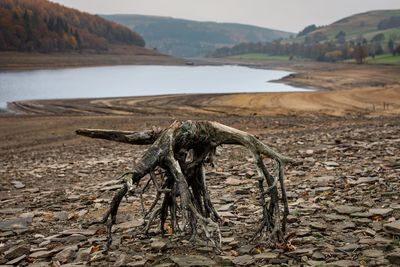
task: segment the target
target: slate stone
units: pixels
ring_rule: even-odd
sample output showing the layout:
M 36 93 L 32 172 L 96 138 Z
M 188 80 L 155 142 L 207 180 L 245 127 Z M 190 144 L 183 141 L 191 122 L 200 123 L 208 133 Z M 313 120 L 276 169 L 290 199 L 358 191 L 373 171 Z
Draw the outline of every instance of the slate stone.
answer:
M 204 256 L 198 255 L 178 255 L 170 257 L 171 260 L 179 266 L 181 267 L 194 266 L 216 266 L 216 262 Z
M 23 255 L 28 255 L 30 251 L 30 246 L 28 245 L 19 245 L 21 246 L 16 246 L 11 248 L 7 251 L 4 254 L 4 258 L 8 260 L 14 259 L 19 257 Z
M 399 220 L 392 222 L 384 225 L 383 228 L 386 232 L 396 235 L 400 235 L 400 220 Z

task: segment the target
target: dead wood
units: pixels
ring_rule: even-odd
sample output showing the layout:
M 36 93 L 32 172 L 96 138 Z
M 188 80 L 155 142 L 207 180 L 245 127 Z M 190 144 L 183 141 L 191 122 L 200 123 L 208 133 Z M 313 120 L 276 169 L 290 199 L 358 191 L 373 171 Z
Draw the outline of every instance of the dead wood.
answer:
M 107 223 L 108 235 L 107 249 L 111 242 L 111 233 L 112 227 L 116 222 L 116 217 L 119 205 L 125 195 L 133 192 L 134 186 L 140 182 L 146 175 L 150 177 L 141 192 L 145 192 L 152 184 L 156 189 L 156 197 L 149 210 L 145 211 L 143 203 L 142 205 L 145 222 L 144 232 L 147 232 L 154 221 L 158 219 L 162 235 L 166 234 L 165 223 L 169 219 L 173 233 L 189 233 L 192 241 L 202 236 L 216 247 L 220 247 L 220 238 L 219 223 L 221 219 L 213 205 L 208 191 L 205 169 L 205 164 L 212 164 L 215 155 L 216 147 L 226 144 L 232 144 L 244 146 L 249 150 L 254 158 L 258 175 L 258 185 L 260 196 L 260 204 L 263 210 L 262 220 L 253 237 L 263 237 L 269 245 L 286 245 L 286 224 L 289 211 L 284 182 L 284 166 L 293 160 L 280 154 L 250 134 L 216 122 L 204 121 L 173 122 L 169 127 L 163 130 L 155 129 L 140 132 L 91 129 L 80 129 L 75 132 L 80 135 L 138 145 L 150 144 L 150 146 L 136 165 L 133 171 L 123 175 L 123 186 L 116 194 L 112 200 L 110 208 L 101 222 Z M 266 156 L 275 162 L 275 170 L 271 173 L 267 168 L 263 160 Z

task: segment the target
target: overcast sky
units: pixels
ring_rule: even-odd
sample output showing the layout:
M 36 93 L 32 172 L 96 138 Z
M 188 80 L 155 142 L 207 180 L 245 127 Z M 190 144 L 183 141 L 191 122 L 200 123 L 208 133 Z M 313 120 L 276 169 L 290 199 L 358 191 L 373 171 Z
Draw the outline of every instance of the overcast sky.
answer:
M 379 9 L 400 9 L 400 0 L 51 0 L 57 2 L 69 7 L 73 7 L 90 13 L 103 14 L 137 14 L 166 16 L 204 21 L 231 22 L 242 23 L 283 30 L 297 32 L 306 26 L 311 24 L 324 25 L 329 24 L 344 17 L 357 13 Z

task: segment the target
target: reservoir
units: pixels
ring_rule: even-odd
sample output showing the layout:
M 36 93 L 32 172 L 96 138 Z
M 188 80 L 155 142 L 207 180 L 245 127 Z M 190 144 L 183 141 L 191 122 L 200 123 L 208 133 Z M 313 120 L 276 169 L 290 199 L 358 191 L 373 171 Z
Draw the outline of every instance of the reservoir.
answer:
M 8 102 L 23 100 L 80 98 L 96 98 L 130 96 L 143 96 L 150 95 L 210 93 L 269 92 L 306 91 L 308 90 L 284 84 L 272 82 L 290 74 L 288 71 L 257 69 L 239 66 L 170 66 L 148 65 L 131 65 L 126 66 L 89 67 L 83 68 L 24 71 L 10 71 L 0 72 L 0 108 L 5 108 Z

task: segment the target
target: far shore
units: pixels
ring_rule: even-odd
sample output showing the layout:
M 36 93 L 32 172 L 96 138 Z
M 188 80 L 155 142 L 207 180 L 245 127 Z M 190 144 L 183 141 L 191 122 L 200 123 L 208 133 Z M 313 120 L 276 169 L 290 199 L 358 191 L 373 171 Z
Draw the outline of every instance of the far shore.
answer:
M 111 66 L 118 65 L 181 65 L 185 64 L 185 60 L 176 58 L 170 56 L 157 53 L 150 53 L 146 50 L 142 49 L 142 50 L 132 52 L 124 54 L 125 53 L 77 53 L 34 53 L 12 52 L 0 52 L 0 71 L 36 70 L 45 69 L 69 68 L 82 67 Z

